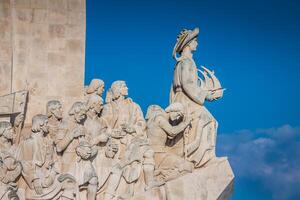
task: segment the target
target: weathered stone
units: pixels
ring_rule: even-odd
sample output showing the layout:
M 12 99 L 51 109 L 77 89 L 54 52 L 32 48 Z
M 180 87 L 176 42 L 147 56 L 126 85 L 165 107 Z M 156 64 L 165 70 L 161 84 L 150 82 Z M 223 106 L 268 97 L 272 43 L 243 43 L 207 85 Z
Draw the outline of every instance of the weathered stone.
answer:
M 192 199 L 197 200 L 195 199 L 204 200 L 215 200 L 219 198 L 222 194 L 228 190 L 227 186 L 233 187 L 232 184 L 234 176 L 230 166 L 227 159 L 218 158 L 221 160 L 213 161 L 202 168 L 196 170 L 192 173 L 171 181 L 166 184 L 166 191 L 167 199 L 173 200 Z M 232 187 L 230 190 L 232 191 Z
M 30 48 L 30 42 L 27 37 L 21 36 L 15 36 L 14 39 L 14 46 L 15 46 L 14 48 L 21 50 L 26 50 L 28 53 L 28 51 Z
M 62 10 L 66 10 L 67 8 L 67 0 L 48 0 L 48 9 L 51 10 L 58 11 Z
M 10 41 L 11 37 L 10 30 L 11 27 L 9 22 L 7 21 L 0 21 L 0 41 Z
M 65 35 L 65 26 L 63 25 L 49 25 L 49 36 L 53 38 L 63 38 Z
M 19 50 L 21 51 L 16 51 L 16 52 L 14 56 L 14 61 L 16 65 L 25 66 L 27 66 L 29 63 L 29 57 L 26 56 L 27 52 L 25 51 Z
M 49 10 L 47 11 L 48 15 L 48 23 L 51 24 L 66 24 L 68 19 L 67 16 L 67 11 L 65 10 Z
M 71 11 L 85 11 L 85 0 L 68 0 L 68 9 Z
M 47 14 L 47 10 L 45 9 L 33 9 L 33 15 L 32 22 L 35 23 L 45 23 L 43 24 L 47 23 L 48 18 Z
M 48 50 L 51 51 L 58 52 L 62 53 L 65 52 L 66 48 L 66 40 L 63 38 L 52 38 L 48 40 L 49 42 Z
M 31 0 L 15 0 L 15 7 L 18 8 L 31 8 Z
M 84 41 L 79 39 L 69 39 L 66 44 L 67 52 L 71 54 L 72 55 L 79 55 L 84 53 L 85 49 L 84 45 Z
M 85 27 L 81 25 L 67 25 L 66 28 L 67 28 L 66 31 L 66 36 L 69 38 L 80 39 L 84 37 L 85 37 Z
M 0 60 L 4 60 L 6 61 L 11 59 L 11 55 L 12 55 L 10 42 L 6 41 L 8 42 L 5 41 L 5 42 L 0 41 L 1 48 L 0 49 Z
M 16 32 L 14 32 L 18 35 L 26 36 L 30 36 L 31 34 L 31 29 L 32 25 L 31 23 L 21 22 L 14 22 L 13 27 L 14 25 Z
M 0 60 L 0 91 L 1 94 L 6 94 L 10 93 L 11 85 L 11 67 L 10 63 L 7 63 Z
M 48 53 L 48 66 L 49 68 L 55 66 L 61 66 L 59 67 L 65 66 L 66 62 L 65 64 L 66 61 L 65 56 L 59 53 Z
M 83 75 L 75 75 L 79 82 L 73 85 L 61 84 L 65 82 L 65 70 L 60 70 L 66 66 L 70 67 L 69 76 L 72 77 L 72 71 L 78 71 L 83 74 L 84 63 L 85 29 L 79 27 L 85 27 L 85 9 L 85 3 L 77 2 L 70 4 L 73 10 L 68 12 L 68 0 L 16 0 L 13 5 L 10 0 L 4 0 L 0 2 L 0 37 L 1 51 L 0 55 L 1 65 L 8 66 L 13 73 L 4 79 L 6 83 L 1 84 L 0 94 L 5 94 L 17 90 L 30 89 L 30 99 L 44 97 L 40 100 L 29 101 L 28 108 L 34 110 L 28 110 L 26 119 L 26 123 L 30 123 L 30 117 L 43 109 L 38 108 L 48 97 L 48 91 L 51 96 L 60 98 L 64 103 L 66 96 L 64 87 L 72 87 L 67 92 L 72 96 L 72 100 L 77 99 L 79 100 L 83 98 Z M 76 26 L 67 26 L 68 21 L 76 22 Z M 69 12 L 73 12 L 81 10 L 77 15 L 69 15 Z M 48 84 L 37 84 L 39 79 Z M 6 73 L 8 67 L 4 67 L 1 72 Z M 12 14 L 11 12 L 12 6 L 15 6 Z M 32 107 L 31 102 L 36 104 Z M 78 6 L 83 6 L 82 10 Z M 73 56 L 73 60 L 68 58 Z M 47 71 L 47 76 L 43 75 Z M 14 80 L 9 80 L 11 76 Z M 13 63 L 11 63 L 13 54 Z
M 47 6 L 48 0 L 31 0 L 31 7 L 34 8 L 47 9 Z
M 73 12 L 69 11 L 68 14 L 68 24 L 75 25 L 85 25 L 86 22 L 82 19 L 85 19 L 86 15 L 85 12 Z
M 15 9 L 16 17 L 18 21 L 30 23 L 33 21 L 33 9 L 29 8 L 17 8 L 19 9 Z
M 33 37 L 37 37 L 47 39 L 49 35 L 49 25 L 47 24 L 42 24 L 34 23 L 34 26 L 33 24 L 31 31 L 33 32 L 31 33 Z
M 0 20 L 5 20 L 9 19 L 9 18 L 11 14 L 10 4 L 9 0 L 2 0 L 0 3 Z

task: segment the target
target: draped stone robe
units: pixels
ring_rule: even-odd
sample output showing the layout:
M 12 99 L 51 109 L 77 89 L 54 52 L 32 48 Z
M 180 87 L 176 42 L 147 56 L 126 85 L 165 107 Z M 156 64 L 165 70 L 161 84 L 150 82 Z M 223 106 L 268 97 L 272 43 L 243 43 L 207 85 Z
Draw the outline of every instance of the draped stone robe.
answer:
M 217 122 L 208 110 L 204 107 L 204 103 L 209 92 L 200 87 L 200 84 L 198 78 L 198 71 L 195 63 L 192 58 L 185 58 L 176 63 L 174 73 L 174 77 L 173 82 L 170 93 L 170 103 L 178 102 L 183 104 L 186 108 L 188 113 L 193 120 L 192 123 L 192 127 L 184 137 L 185 138 L 175 138 L 173 142 L 174 151 L 176 151 L 178 155 L 184 156 L 185 148 L 194 141 L 198 139 L 200 143 L 198 147 L 187 159 L 194 163 L 195 167 L 199 167 L 204 164 L 210 159 L 215 156 L 215 149 L 217 126 Z M 209 118 L 212 122 L 201 131 L 198 127 L 199 120 L 201 120 L 204 118 Z

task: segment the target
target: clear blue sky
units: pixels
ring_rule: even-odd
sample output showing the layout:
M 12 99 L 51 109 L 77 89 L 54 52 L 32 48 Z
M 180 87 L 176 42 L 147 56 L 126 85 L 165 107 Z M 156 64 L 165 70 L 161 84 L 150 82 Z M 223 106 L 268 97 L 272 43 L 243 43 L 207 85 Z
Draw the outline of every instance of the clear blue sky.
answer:
M 105 1 L 99 0 L 87 0 L 86 68 L 85 73 L 85 79 L 86 85 L 93 78 L 101 78 L 106 82 L 106 90 L 114 80 L 125 80 L 129 88 L 129 94 L 142 108 L 145 113 L 149 104 L 158 104 L 164 107 L 168 105 L 170 85 L 173 77 L 173 70 L 175 63 L 171 55 L 177 34 L 184 28 L 200 27 L 199 44 L 198 50 L 195 54 L 195 59 L 198 66 L 203 65 L 214 70 L 221 81 L 223 86 L 227 88 L 223 99 L 213 103 L 206 104 L 219 122 L 218 155 L 229 155 L 236 177 L 234 199 L 300 199 L 300 191 L 300 185 L 300 153 L 297 147 L 300 143 L 300 108 L 299 104 L 300 96 L 300 69 L 299 65 L 300 51 L 300 2 L 295 0 L 286 1 L 268 0 L 262 1 L 254 0 L 248 1 L 232 0 L 214 1 L 210 0 L 196 1 L 188 0 L 184 1 L 172 0 L 161 1 L 155 0 L 148 1 L 118 0 Z

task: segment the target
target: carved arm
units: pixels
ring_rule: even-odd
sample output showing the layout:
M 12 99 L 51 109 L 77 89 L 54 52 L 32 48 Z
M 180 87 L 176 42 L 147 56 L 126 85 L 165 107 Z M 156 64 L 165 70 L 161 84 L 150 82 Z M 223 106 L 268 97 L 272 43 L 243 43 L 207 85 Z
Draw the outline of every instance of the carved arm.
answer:
M 159 126 L 167 133 L 168 137 L 173 138 L 178 134 L 186 129 L 189 124 L 190 124 L 190 120 L 183 121 L 183 122 L 176 126 L 174 126 L 170 125 L 169 121 L 164 118 L 165 117 L 159 116 L 158 117 Z

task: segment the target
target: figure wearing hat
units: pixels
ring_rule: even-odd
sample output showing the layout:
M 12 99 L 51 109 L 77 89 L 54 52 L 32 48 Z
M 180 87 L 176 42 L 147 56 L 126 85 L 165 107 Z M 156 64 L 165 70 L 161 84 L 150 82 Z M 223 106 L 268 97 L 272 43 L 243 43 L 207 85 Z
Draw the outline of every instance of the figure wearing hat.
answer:
M 196 28 L 193 30 L 185 30 L 181 31 L 177 38 L 177 41 L 173 50 L 173 56 L 177 62 L 174 71 L 174 77 L 170 93 L 170 103 L 178 102 L 182 104 L 186 107 L 188 113 L 193 120 L 191 129 L 185 134 L 183 149 L 177 153 L 180 154 L 190 161 L 194 163 L 195 168 L 202 166 L 210 160 L 215 157 L 215 147 L 217 127 L 217 122 L 208 110 L 204 106 L 204 101 L 213 101 L 222 97 L 223 93 L 220 83 L 213 72 L 204 67 L 202 72 L 197 68 L 193 56 L 193 52 L 196 51 L 198 45 L 197 38 L 200 30 Z M 212 121 L 202 128 L 201 129 L 199 124 L 203 124 L 202 121 Z M 198 77 L 198 71 L 202 73 L 204 80 Z

